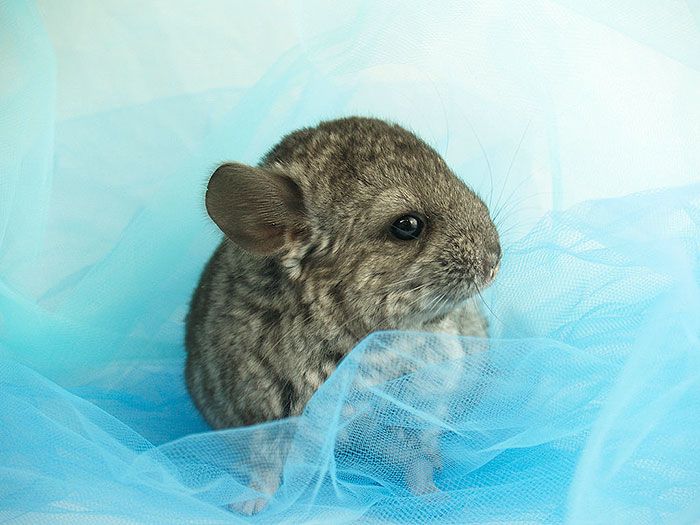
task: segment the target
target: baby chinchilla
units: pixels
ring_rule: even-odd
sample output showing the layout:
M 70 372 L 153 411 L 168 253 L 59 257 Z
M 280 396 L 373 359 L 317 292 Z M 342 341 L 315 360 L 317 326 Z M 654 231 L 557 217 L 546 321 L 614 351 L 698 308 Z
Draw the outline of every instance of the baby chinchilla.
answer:
M 217 429 L 258 423 L 300 414 L 312 395 L 359 340 L 374 331 L 395 329 L 439 332 L 486 337 L 486 320 L 474 301 L 467 300 L 490 283 L 497 271 L 501 255 L 498 235 L 485 204 L 455 176 L 438 153 L 405 128 L 376 119 L 353 117 L 329 121 L 290 133 L 264 157 L 258 168 L 231 162 L 218 167 L 209 181 L 206 197 L 207 213 L 226 235 L 206 267 L 194 294 L 187 320 L 186 346 L 188 351 L 186 378 L 190 394 L 209 425 Z M 274 474 L 253 487 L 269 494 L 275 491 L 279 481 Z M 255 501 L 246 511 L 258 511 L 263 504 Z

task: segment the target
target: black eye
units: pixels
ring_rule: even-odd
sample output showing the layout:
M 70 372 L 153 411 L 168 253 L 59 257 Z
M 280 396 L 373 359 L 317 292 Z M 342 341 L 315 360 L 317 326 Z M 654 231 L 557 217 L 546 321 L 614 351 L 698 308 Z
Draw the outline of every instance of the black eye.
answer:
M 409 214 L 400 217 L 394 221 L 390 228 L 390 231 L 393 236 L 400 240 L 413 240 L 419 237 L 424 227 L 424 222 L 422 218 L 414 214 Z

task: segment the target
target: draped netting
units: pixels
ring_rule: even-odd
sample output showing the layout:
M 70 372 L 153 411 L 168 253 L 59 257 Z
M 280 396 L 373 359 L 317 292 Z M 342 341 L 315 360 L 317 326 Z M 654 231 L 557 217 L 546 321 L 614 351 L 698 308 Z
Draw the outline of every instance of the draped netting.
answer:
M 413 6 L 391 2 L 277 2 L 258 6 L 211 3 L 0 2 L 0 519 L 12 523 L 387 523 L 540 523 L 697 523 L 700 519 L 700 354 L 700 8 L 697 2 L 580 2 L 546 0 Z M 431 143 L 492 208 L 506 249 L 500 275 L 484 297 L 492 331 L 489 341 L 427 334 L 376 333 L 361 342 L 315 395 L 301 417 L 256 427 L 211 432 L 195 411 L 183 386 L 183 321 L 191 291 L 219 236 L 203 210 L 203 187 L 214 166 L 227 159 L 253 163 L 286 132 L 328 118 L 352 114 L 375 115 L 401 122 Z M 228 504 L 252 497 L 248 461 L 261 439 L 290 441 L 282 487 L 262 513 L 251 518 L 229 511 Z M 439 434 L 438 494 L 413 496 L 401 476 L 407 460 L 394 428 Z M 427 349 L 462 344 L 465 357 L 420 365 Z M 378 355 L 386 353 L 418 370 L 407 376 L 373 368 Z

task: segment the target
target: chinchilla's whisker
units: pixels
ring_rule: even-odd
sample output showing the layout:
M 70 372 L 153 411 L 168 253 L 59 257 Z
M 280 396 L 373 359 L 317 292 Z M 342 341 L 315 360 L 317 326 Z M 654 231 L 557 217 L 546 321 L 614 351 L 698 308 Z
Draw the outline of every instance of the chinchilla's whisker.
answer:
M 519 152 L 532 122 L 532 119 L 530 119 L 527 124 L 522 134 L 518 144 L 514 153 L 512 157 L 504 179 L 504 181 L 495 206 L 498 207 L 500 203 L 501 198 L 505 189 L 514 164 L 517 156 Z
M 506 323 L 495 313 L 491 307 L 485 300 L 478 286 L 475 283 L 475 288 L 480 299 L 483 304 L 489 311 L 493 316 L 496 319 L 505 327 L 507 327 Z
M 492 203 L 494 186 L 493 182 L 493 171 L 491 165 L 490 160 L 484 147 L 474 127 L 468 118 L 467 123 L 472 131 L 483 156 L 486 162 L 489 175 L 490 179 L 489 202 L 489 209 Z
M 503 205 L 496 216 L 493 219 L 494 223 L 498 225 L 501 222 L 506 219 L 507 215 L 505 216 L 499 215 L 505 212 L 510 213 L 518 209 L 514 207 L 536 197 L 545 196 L 550 196 L 553 194 L 550 192 L 536 192 L 522 197 L 513 201 L 510 200 L 517 189 L 509 196 L 509 201 L 504 201 Z M 525 209 L 521 207 L 520 210 Z

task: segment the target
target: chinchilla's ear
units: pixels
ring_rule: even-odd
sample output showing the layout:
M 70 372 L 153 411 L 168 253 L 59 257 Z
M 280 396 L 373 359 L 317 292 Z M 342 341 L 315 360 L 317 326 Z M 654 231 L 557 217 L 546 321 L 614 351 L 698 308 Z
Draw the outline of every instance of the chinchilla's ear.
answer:
M 281 172 L 270 168 L 258 168 L 236 163 L 227 163 L 216 169 L 209 181 L 205 201 L 208 214 L 228 238 L 249 252 L 260 255 L 269 255 L 282 250 L 286 244 L 292 241 L 303 228 L 305 222 L 303 201 L 301 191 L 295 183 Z

